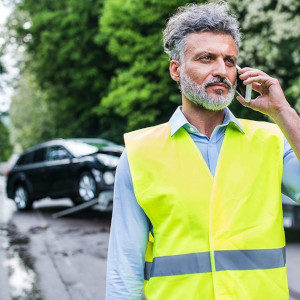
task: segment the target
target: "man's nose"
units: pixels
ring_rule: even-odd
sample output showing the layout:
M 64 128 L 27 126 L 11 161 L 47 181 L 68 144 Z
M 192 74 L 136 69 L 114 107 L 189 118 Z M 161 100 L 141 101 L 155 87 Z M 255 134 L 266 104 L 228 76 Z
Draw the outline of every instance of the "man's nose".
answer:
M 215 77 L 220 76 L 218 77 L 226 78 L 227 76 L 227 72 L 225 62 L 222 60 L 217 60 L 215 63 L 212 74 Z

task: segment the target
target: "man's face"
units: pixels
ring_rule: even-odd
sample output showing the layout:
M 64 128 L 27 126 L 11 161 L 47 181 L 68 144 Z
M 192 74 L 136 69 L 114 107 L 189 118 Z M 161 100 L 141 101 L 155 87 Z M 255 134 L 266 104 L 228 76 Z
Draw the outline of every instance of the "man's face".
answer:
M 215 110 L 222 109 L 229 105 L 234 95 L 236 76 L 236 63 L 238 51 L 235 43 L 231 36 L 226 34 L 219 34 L 207 32 L 189 34 L 186 41 L 186 50 L 184 56 L 184 62 L 181 66 L 179 75 L 182 92 L 187 99 L 208 109 Z

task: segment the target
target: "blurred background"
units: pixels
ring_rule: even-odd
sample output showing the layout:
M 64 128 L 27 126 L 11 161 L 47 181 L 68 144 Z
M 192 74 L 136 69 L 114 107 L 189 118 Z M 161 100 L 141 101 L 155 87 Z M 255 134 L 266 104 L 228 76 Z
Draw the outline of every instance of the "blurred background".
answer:
M 170 79 L 168 68 L 168 60 L 162 49 L 162 31 L 168 18 L 178 6 L 190 3 L 183 0 L 99 0 L 88 1 L 72 0 L 67 1 L 49 0 L 0 0 L 1 31 L 0 36 L 0 108 L 1 112 L 0 135 L 0 161 L 8 159 L 13 152 L 19 152 L 32 145 L 54 138 L 85 137 L 102 137 L 118 143 L 123 143 L 122 136 L 124 132 L 167 121 L 175 108 L 182 101 L 176 84 Z M 242 35 L 242 41 L 238 65 L 256 67 L 279 79 L 291 105 L 300 111 L 300 2 L 296 0 L 259 0 L 247 1 L 227 0 L 228 4 L 239 19 Z M 266 119 L 263 115 L 243 107 L 235 100 L 230 108 L 239 117 L 258 119 Z
M 177 85 L 170 79 L 168 56 L 163 52 L 162 34 L 166 21 L 178 6 L 191 2 L 183 0 L 10 0 L 0 0 L 0 262 L 4 261 L 10 268 L 8 273 L 0 263 L 0 299 L 10 299 L 10 293 L 3 278 L 11 278 L 14 270 L 20 270 L 26 255 L 27 267 L 38 273 L 40 294 L 34 294 L 36 277 L 32 281 L 30 292 L 24 294 L 25 287 L 14 299 L 104 299 L 105 289 L 105 269 L 111 213 L 88 211 L 57 220 L 52 215 L 73 205 L 67 198 L 60 205 L 51 203 L 46 199 L 33 206 L 34 210 L 26 213 L 18 212 L 6 195 L 4 174 L 9 172 L 21 153 L 29 147 L 57 138 L 101 138 L 119 145 L 123 145 L 123 133 L 168 121 L 173 112 L 182 101 Z M 279 79 L 291 106 L 300 112 L 300 0 L 226 0 L 239 21 L 242 35 L 238 64 L 242 67 L 248 66 L 258 68 Z M 299 256 L 300 244 L 299 231 L 290 230 L 295 224 L 300 228 L 300 208 L 289 199 L 284 198 L 285 216 L 284 220 L 288 242 L 287 248 L 291 299 L 300 299 L 300 291 L 298 282 L 300 260 Z M 236 100 L 229 107 L 237 117 L 269 121 L 267 117 L 240 105 Z M 14 256 L 21 254 L 22 262 L 15 263 Z M 18 290 L 10 281 L 11 289 Z M 36 263 L 27 263 L 34 258 Z M 71 263 L 73 267 L 70 277 L 70 267 Z M 199 4 L 205 1 L 192 1 Z M 24 278 L 30 276 L 25 272 Z M 21 286 L 17 279 L 17 287 Z

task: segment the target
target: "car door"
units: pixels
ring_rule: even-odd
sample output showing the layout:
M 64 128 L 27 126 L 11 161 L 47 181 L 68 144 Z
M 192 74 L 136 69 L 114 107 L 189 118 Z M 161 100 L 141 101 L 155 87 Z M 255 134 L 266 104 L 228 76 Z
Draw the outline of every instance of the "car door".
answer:
M 49 184 L 49 187 L 51 187 L 50 196 L 56 197 L 61 196 L 66 196 L 72 188 L 73 183 L 71 166 L 72 160 L 72 156 L 63 146 L 59 145 L 56 145 L 48 147 L 46 156 L 47 160 L 47 180 Z
M 31 163 L 27 164 L 26 165 L 26 169 L 24 169 L 24 173 L 26 174 L 27 179 L 31 186 L 34 197 L 39 198 L 45 197 L 47 192 L 46 172 L 45 167 L 46 153 L 46 149 L 47 148 L 43 147 L 32 151 L 32 159 Z

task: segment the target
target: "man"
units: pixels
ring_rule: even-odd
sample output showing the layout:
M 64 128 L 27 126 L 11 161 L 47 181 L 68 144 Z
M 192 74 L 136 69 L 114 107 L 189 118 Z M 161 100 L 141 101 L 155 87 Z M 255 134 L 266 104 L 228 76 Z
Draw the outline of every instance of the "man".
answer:
M 288 299 L 285 259 L 285 245 L 281 205 L 281 191 L 300 203 L 300 118 L 287 102 L 278 81 L 260 70 L 249 68 L 239 69 L 239 75 L 246 85 L 252 83 L 259 96 L 247 103 L 238 95 L 237 100 L 243 105 L 267 115 L 277 124 L 236 119 L 227 107 L 233 98 L 236 84 L 236 69 L 239 41 L 238 25 L 236 19 L 227 12 L 227 5 L 222 2 L 200 5 L 192 5 L 181 9 L 169 20 L 164 33 L 164 47 L 170 58 L 170 72 L 172 79 L 181 85 L 182 106 L 177 109 L 168 123 L 130 133 L 125 135 L 126 152 L 122 155 L 116 174 L 114 206 L 108 258 L 107 285 L 107 300 L 140 299 L 145 278 L 145 295 L 147 299 L 163 300 L 170 299 L 224 300 L 235 299 L 279 299 Z

